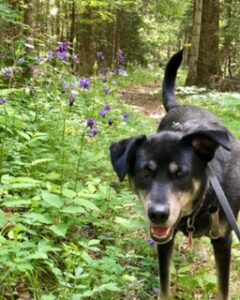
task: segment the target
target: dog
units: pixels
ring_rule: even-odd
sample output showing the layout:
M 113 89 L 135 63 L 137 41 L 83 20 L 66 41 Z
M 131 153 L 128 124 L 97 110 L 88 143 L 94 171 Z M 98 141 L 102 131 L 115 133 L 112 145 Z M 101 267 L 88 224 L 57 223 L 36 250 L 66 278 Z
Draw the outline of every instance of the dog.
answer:
M 190 239 L 194 237 L 208 236 L 211 240 L 213 248 L 218 278 L 219 299 L 224 300 L 229 299 L 229 285 L 231 254 L 232 230 L 209 181 L 208 166 L 210 166 L 220 183 L 236 219 L 240 208 L 240 185 L 238 181 L 240 174 L 240 142 L 236 140 L 232 133 L 222 124 L 218 118 L 206 110 L 193 105 L 180 105 L 177 101 L 175 95 L 175 84 L 177 71 L 182 61 L 183 49 L 171 57 L 166 67 L 162 87 L 163 103 L 166 113 L 158 126 L 157 133 L 149 136 L 143 135 L 128 138 L 112 144 L 109 149 L 113 168 L 121 182 L 127 175 L 131 186 L 143 203 L 145 214 L 149 222 L 151 238 L 157 242 L 158 260 L 159 264 L 160 292 L 162 299 L 169 299 L 170 268 L 175 236 L 178 231 L 183 232 Z

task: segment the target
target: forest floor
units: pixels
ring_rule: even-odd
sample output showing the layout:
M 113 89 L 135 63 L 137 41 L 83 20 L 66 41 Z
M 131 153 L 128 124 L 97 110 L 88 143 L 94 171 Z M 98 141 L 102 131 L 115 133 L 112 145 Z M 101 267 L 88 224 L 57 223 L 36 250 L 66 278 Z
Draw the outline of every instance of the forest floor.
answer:
M 162 104 L 161 103 L 160 89 L 161 83 L 159 82 L 152 82 L 154 83 L 149 83 L 143 86 L 131 87 L 121 90 L 121 92 L 124 102 L 135 110 L 140 112 L 149 117 L 155 119 L 160 119 L 165 115 L 165 111 Z

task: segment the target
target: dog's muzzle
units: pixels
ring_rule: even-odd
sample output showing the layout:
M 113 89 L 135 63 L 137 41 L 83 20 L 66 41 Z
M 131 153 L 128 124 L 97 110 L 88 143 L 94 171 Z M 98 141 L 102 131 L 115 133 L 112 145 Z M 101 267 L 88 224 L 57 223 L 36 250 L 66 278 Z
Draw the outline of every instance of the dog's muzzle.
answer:
M 153 205 L 148 208 L 148 216 L 151 223 L 150 228 L 150 230 L 151 238 L 155 241 L 160 244 L 166 243 L 172 239 L 174 231 L 174 226 L 168 227 L 167 224 L 168 219 L 170 214 L 170 210 L 168 205 Z
M 150 227 L 150 234 L 152 239 L 159 244 L 163 244 L 169 242 L 173 237 L 174 233 L 174 229 L 175 227 L 168 228 L 166 227 L 160 227 L 159 225 L 151 224 Z

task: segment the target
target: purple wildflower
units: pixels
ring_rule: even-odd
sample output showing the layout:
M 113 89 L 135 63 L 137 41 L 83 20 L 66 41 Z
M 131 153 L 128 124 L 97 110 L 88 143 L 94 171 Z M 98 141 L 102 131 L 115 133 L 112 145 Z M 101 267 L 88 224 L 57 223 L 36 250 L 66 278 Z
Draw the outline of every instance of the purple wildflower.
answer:
M 63 82 L 62 92 L 63 91 L 65 94 L 68 90 L 68 83 L 67 82 Z
M 8 78 L 12 77 L 12 71 L 8 69 L 8 71 L 7 69 L 4 73 L 4 75 Z
M 109 105 L 106 105 L 104 108 L 105 111 L 106 109 L 106 112 L 109 112 L 111 109 Z
M 70 107 L 74 105 L 76 98 L 76 97 L 78 93 L 78 92 L 73 90 L 72 92 L 71 90 L 69 102 Z
M 60 42 L 56 50 L 56 53 L 60 60 L 67 61 L 67 54 L 70 47 L 68 43 L 66 42 L 62 42 L 61 44 Z
M 103 117 L 107 116 L 106 115 L 110 110 L 110 106 L 108 105 L 107 105 L 100 111 L 99 115 Z
M 58 46 L 56 50 L 56 51 L 61 52 L 67 52 L 68 51 L 70 47 L 68 42 L 61 42 L 57 44 L 59 45 Z
M 90 118 L 87 122 L 87 127 L 88 127 L 92 129 L 95 125 L 96 124 L 96 120 L 92 118 Z
M 105 67 L 101 67 L 100 72 L 99 70 L 100 75 L 102 75 L 106 74 L 107 70 L 107 68 Z
M 127 77 L 128 75 L 127 71 L 126 71 L 123 69 L 120 68 L 116 70 L 116 72 L 117 74 L 122 76 Z
M 129 118 L 129 113 L 128 115 L 127 113 L 123 115 L 123 118 L 124 120 L 128 120 Z
M 113 126 L 111 125 L 115 122 L 111 119 L 109 119 L 108 122 L 109 126 Z
M 126 56 L 124 54 L 123 50 L 119 49 L 117 52 L 117 56 L 119 63 L 125 63 L 126 61 Z
M 94 137 L 99 134 L 99 130 L 95 128 L 93 128 L 90 133 L 90 137 Z
M 0 105 L 2 105 L 6 103 L 7 101 L 7 100 L 1 97 L 0 98 Z
M 79 87 L 85 89 L 89 90 L 91 85 L 91 81 L 88 79 L 82 78 L 84 79 L 80 79 L 79 83 Z
M 150 247 L 154 247 L 156 244 L 156 242 L 152 239 L 148 239 L 147 241 Z
M 63 61 L 67 61 L 67 52 L 57 52 L 58 58 Z
M 108 95 L 109 95 L 110 91 L 110 88 L 105 88 L 104 91 L 105 94 Z

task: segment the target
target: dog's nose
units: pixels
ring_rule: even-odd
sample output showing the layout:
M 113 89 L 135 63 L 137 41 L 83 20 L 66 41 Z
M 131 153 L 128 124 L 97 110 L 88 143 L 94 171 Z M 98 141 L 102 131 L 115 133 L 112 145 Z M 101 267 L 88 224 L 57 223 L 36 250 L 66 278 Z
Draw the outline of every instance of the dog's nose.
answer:
M 169 216 L 170 212 L 169 207 L 166 205 L 153 205 L 155 206 L 150 206 L 148 209 L 148 215 L 151 222 L 155 224 L 162 224 L 166 222 Z

